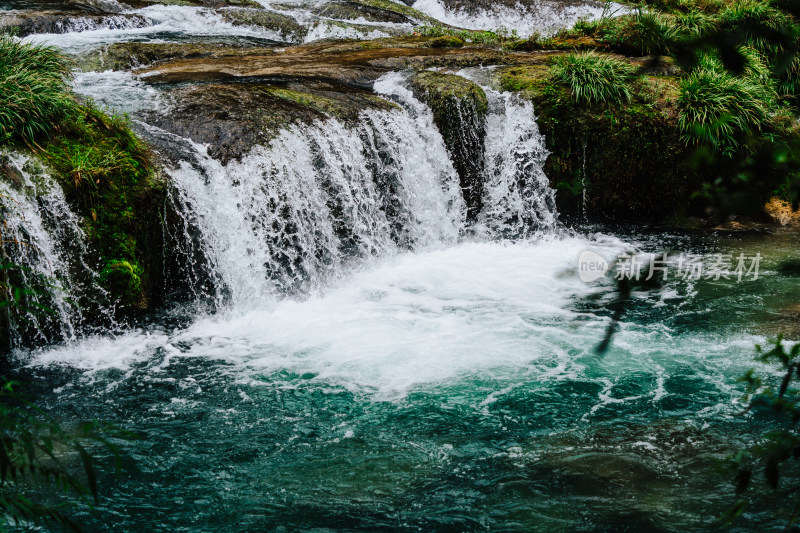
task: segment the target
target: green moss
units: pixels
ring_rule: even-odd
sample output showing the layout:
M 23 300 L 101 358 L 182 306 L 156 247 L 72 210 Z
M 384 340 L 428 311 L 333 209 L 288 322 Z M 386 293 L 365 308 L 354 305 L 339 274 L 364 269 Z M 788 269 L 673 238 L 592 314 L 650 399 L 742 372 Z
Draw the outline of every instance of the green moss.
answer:
M 427 46 L 434 48 L 450 48 L 463 47 L 465 43 L 461 38 L 453 36 L 443 36 L 434 38 L 427 42 Z
M 534 102 L 539 129 L 544 136 L 550 153 L 544 171 L 557 191 L 557 202 L 560 213 L 568 220 L 580 217 L 584 208 L 582 204 L 584 187 L 586 191 L 586 215 L 590 220 L 617 221 L 626 220 L 655 221 L 696 209 L 690 195 L 698 186 L 699 177 L 689 164 L 691 151 L 681 142 L 675 109 L 676 87 L 677 81 L 669 78 L 647 77 L 631 85 L 631 98 L 629 102 L 613 107 L 576 101 L 569 87 L 552 81 L 548 65 L 500 68 L 496 74 L 500 86 L 505 90 L 515 91 Z
M 250 26 L 255 26 L 271 30 L 278 32 L 283 39 L 292 40 L 302 40 L 309 30 L 297 22 L 293 17 L 261 9 L 229 9 L 220 11 L 223 18 L 235 25 Z
M 608 50 L 607 46 L 597 41 L 592 37 L 573 31 L 562 31 L 552 36 L 544 37 L 536 35 L 526 39 L 514 40 L 504 43 L 504 47 L 509 50 L 515 51 L 526 52 L 552 50 L 584 51 L 589 50 Z
M 336 117 L 342 117 L 346 112 L 339 103 L 332 99 L 310 93 L 281 88 L 270 88 L 269 93 L 281 99 L 305 108 L 309 108 L 322 113 Z
M 147 148 L 131 131 L 124 118 L 108 116 L 90 105 L 83 105 L 74 117 L 59 126 L 58 133 L 44 143 L 41 156 L 55 171 L 68 198 L 82 216 L 82 224 L 91 248 L 97 252 L 102 267 L 100 283 L 128 312 L 147 308 L 149 278 L 156 254 L 155 246 L 153 213 L 157 212 L 164 192 L 161 184 L 157 181 Z
M 115 295 L 124 302 L 133 303 L 138 303 L 140 307 L 144 307 L 147 302 L 141 302 L 144 293 L 142 279 L 143 271 L 140 265 L 123 260 L 107 260 L 104 266 L 100 273 L 100 282 L 111 294 Z

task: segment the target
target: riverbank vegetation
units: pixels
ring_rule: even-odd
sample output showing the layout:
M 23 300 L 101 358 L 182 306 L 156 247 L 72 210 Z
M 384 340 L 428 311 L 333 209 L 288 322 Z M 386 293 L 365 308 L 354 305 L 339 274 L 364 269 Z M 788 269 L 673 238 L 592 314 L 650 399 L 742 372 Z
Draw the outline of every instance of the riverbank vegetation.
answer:
M 0 148 L 31 151 L 59 181 L 68 199 L 82 217 L 82 227 L 96 256 L 101 286 L 125 314 L 148 308 L 150 260 L 156 253 L 159 232 L 152 222 L 152 213 L 157 212 L 164 193 L 147 148 L 133 133 L 126 118 L 108 115 L 89 101 L 80 101 L 71 91 L 71 62 L 54 48 L 24 43 L 5 35 L 0 37 Z
M 669 210 L 676 216 L 695 214 L 719 220 L 733 213 L 762 217 L 765 203 L 773 197 L 797 205 L 800 189 L 800 140 L 798 112 L 800 25 L 790 7 L 764 0 L 703 1 L 652 1 L 624 15 L 577 22 L 574 27 L 545 38 L 540 36 L 504 43 L 505 47 L 518 51 L 569 51 L 555 54 L 546 67 L 501 68 L 498 78 L 503 89 L 520 91 L 536 103 L 541 125 L 552 154 L 546 173 L 561 192 L 560 205 L 568 216 L 578 210 L 579 194 L 604 195 L 611 189 L 617 191 L 609 198 L 598 200 L 591 217 L 616 221 L 644 190 L 658 195 L 659 186 L 649 181 L 662 180 L 662 190 L 684 189 Z M 657 160 L 665 152 L 675 156 L 668 172 L 648 165 L 646 154 L 639 154 L 625 132 L 630 128 L 643 128 L 638 145 L 648 147 Z M 598 135 L 611 135 L 615 142 L 586 154 L 585 141 L 590 133 L 596 147 Z M 632 179 L 619 179 L 618 167 L 626 168 L 630 158 L 643 158 Z M 655 209 L 648 218 L 645 207 L 630 211 L 630 217 L 663 220 L 663 209 Z M 615 65 L 619 72 L 637 70 L 638 75 L 610 75 L 609 66 Z M 578 133 L 578 141 L 568 141 Z M 555 111 L 567 105 L 572 109 Z

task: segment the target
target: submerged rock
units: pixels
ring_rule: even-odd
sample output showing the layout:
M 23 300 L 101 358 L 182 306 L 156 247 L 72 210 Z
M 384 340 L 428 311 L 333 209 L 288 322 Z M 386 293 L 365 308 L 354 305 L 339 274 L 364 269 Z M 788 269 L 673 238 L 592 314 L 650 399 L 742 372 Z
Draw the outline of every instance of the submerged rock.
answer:
M 416 73 L 411 79 L 412 90 L 417 98 L 429 105 L 433 113 L 435 123 L 440 131 L 459 177 L 464 198 L 467 205 L 467 218 L 472 221 L 481 210 L 484 187 L 484 161 L 482 156 L 484 152 L 486 131 L 486 118 L 488 103 L 485 93 L 478 85 L 460 76 L 429 71 Z
M 791 225 L 794 226 L 800 226 L 800 209 L 793 209 L 792 204 L 777 197 L 773 197 L 765 206 L 765 210 L 769 217 L 775 222 L 783 226 Z

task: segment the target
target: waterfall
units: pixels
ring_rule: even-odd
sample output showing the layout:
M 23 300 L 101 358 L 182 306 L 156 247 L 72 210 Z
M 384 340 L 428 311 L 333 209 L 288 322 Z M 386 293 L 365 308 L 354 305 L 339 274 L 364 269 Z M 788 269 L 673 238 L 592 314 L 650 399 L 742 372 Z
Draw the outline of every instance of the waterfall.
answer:
M 475 227 L 476 233 L 489 237 L 524 237 L 538 231 L 552 229 L 557 223 L 555 192 L 551 189 L 543 168 L 548 155 L 544 138 L 539 131 L 532 102 L 521 99 L 517 94 L 498 91 L 486 80 L 486 71 L 482 69 L 466 69 L 458 73 L 479 84 L 487 95 L 488 105 L 484 162 L 484 194 L 482 209 Z
M 0 276 L 4 301 L 19 300 L 17 304 L 5 310 L 9 315 L 4 325 L 12 349 L 23 344 L 42 344 L 74 339 L 83 323 L 82 308 L 98 304 L 94 280 L 98 274 L 84 262 L 87 250 L 78 218 L 67 203 L 60 185 L 29 157 L 16 153 L 0 154 L 0 172 L 6 178 L 0 181 L 0 207 L 2 214 L 2 249 L 4 267 Z
M 581 19 L 597 19 L 604 16 L 617 15 L 627 12 L 627 8 L 616 2 L 602 2 L 590 0 L 578 0 L 567 2 L 556 0 L 528 0 L 489 2 L 469 2 L 454 0 L 416 0 L 413 4 L 414 8 L 429 15 L 442 22 L 458 27 L 479 30 L 516 32 L 520 37 L 529 37 L 536 34 L 551 34 L 562 28 L 569 28 Z
M 168 170 L 187 221 L 185 231 L 187 235 L 196 227 L 220 290 L 214 297 L 236 309 L 249 309 L 282 294 L 308 291 L 341 272 L 345 265 L 356 260 L 406 250 L 455 243 L 463 226 L 464 208 L 457 177 L 429 112 L 413 115 L 407 110 L 387 111 L 364 110 L 356 127 L 333 119 L 308 125 L 293 125 L 280 132 L 268 145 L 256 147 L 240 160 L 223 165 L 208 156 L 205 147 L 188 142 L 193 153 Z
M 364 110 L 353 123 L 333 118 L 308 124 L 293 124 L 276 133 L 268 144 L 256 146 L 239 159 L 223 164 L 208 155 L 208 147 L 140 122 L 136 129 L 164 155 L 169 191 L 162 218 L 166 246 L 160 291 L 168 301 L 189 301 L 197 304 L 194 312 L 248 312 L 287 296 L 309 294 L 371 258 L 448 247 L 463 239 L 525 238 L 556 225 L 554 195 L 541 168 L 547 155 L 531 104 L 482 84 L 489 100 L 485 153 L 475 155 L 484 159 L 485 181 L 483 208 L 474 222 L 467 222 L 465 202 L 457 174 L 429 108 L 413 96 L 404 73 L 389 73 L 374 83 L 375 92 L 397 104 L 392 110 Z M 22 184 L 3 183 L 7 239 L 28 243 L 25 254 L 6 244 L 6 254 L 35 273 L 58 280 L 64 291 L 51 291 L 47 304 L 58 314 L 55 328 L 33 325 L 41 343 L 70 339 L 81 333 L 81 310 L 70 298 L 87 296 L 96 274 L 83 263 L 84 243 L 77 217 L 69 208 L 58 185 L 45 174 L 36 175 L 20 170 Z M 14 168 L 26 168 L 26 161 L 17 157 Z M 460 73 L 479 80 L 478 70 Z

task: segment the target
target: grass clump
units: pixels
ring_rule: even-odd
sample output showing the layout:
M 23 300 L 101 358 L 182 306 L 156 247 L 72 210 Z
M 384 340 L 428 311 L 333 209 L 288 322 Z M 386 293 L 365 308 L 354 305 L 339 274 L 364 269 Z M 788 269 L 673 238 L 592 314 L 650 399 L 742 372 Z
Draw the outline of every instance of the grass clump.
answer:
M 682 132 L 682 139 L 688 144 L 704 145 L 726 156 L 734 156 L 743 140 L 761 131 L 770 119 L 770 109 L 775 105 L 777 94 L 769 81 L 761 79 L 766 69 L 763 63 L 750 66 L 746 75 L 735 76 L 724 70 L 720 61 L 712 58 L 705 58 L 697 69 L 681 80 L 679 97 L 677 103 L 679 111 L 678 124 Z
M 0 35 L 0 144 L 5 144 L 17 138 L 30 142 L 37 136 L 49 132 L 53 124 L 72 113 L 75 108 L 75 102 L 69 90 L 71 77 L 69 60 L 51 47 L 22 43 L 7 35 Z
M 151 222 L 143 218 L 154 207 L 147 204 L 153 197 L 154 179 L 148 148 L 132 133 L 125 117 L 107 115 L 91 104 L 78 106 L 72 119 L 58 125 L 58 135 L 45 145 L 42 157 L 62 177 L 62 186 L 71 202 L 78 205 L 84 216 L 83 225 L 89 240 L 100 256 L 100 283 L 129 309 L 140 309 L 146 307 L 143 290 L 145 274 L 140 239 Z
M 625 101 L 630 101 L 632 96 L 630 84 L 637 76 L 635 67 L 623 61 L 611 57 L 590 52 L 564 55 L 555 59 L 551 71 L 551 80 L 556 83 L 567 86 L 571 91 L 576 100 L 588 103 L 600 103 L 613 104 Z
M 594 38 L 597 43 L 617 52 L 629 55 L 665 55 L 670 52 L 673 41 L 678 37 L 680 30 L 676 24 L 673 16 L 655 12 L 641 11 L 637 13 L 616 17 L 590 21 L 584 20 L 578 21 L 575 26 L 574 31 Z

